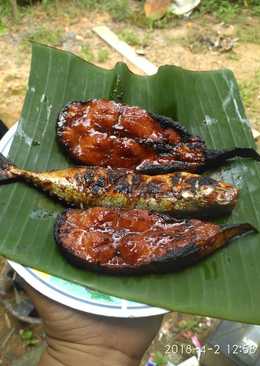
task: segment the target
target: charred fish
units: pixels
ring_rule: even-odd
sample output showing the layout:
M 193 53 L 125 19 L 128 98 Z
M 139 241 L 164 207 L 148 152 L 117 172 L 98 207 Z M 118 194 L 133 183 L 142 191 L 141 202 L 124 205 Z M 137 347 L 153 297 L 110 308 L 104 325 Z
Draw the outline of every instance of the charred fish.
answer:
M 237 201 L 238 191 L 234 186 L 211 178 L 207 176 L 202 176 L 185 172 L 177 172 L 163 175 L 153 176 L 137 174 L 129 170 L 98 167 L 74 167 L 61 170 L 41 172 L 34 172 L 18 168 L 0 154 L 0 182 L 7 183 L 12 181 L 21 180 L 46 192 L 69 205 L 82 208 L 98 206 L 107 207 L 118 207 L 130 209 L 136 208 L 171 214 L 180 217 L 188 216 L 197 217 L 203 217 L 214 216 L 230 212 L 234 207 Z

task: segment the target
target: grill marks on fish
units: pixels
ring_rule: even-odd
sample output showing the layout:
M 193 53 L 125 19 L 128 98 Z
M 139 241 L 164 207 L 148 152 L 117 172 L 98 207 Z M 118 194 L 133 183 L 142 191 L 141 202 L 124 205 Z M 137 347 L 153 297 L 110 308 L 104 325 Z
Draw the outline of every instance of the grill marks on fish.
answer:
M 137 174 L 130 170 L 95 167 L 78 167 L 55 171 L 37 172 L 22 170 L 9 163 L 0 164 L 0 180 L 8 182 L 12 180 L 23 180 L 27 183 L 31 184 L 70 205 L 78 207 L 91 207 L 95 206 L 149 209 L 153 211 L 170 214 L 182 217 L 186 215 L 195 217 L 214 216 L 231 212 L 237 201 L 238 191 L 234 186 L 205 177 L 185 172 L 178 172 L 164 175 L 152 176 Z
M 246 148 L 238 148 L 217 151 L 207 149 L 205 143 L 200 137 L 191 135 L 186 129 L 170 118 L 147 112 L 142 108 L 124 105 L 113 101 L 101 99 L 94 99 L 85 101 L 72 102 L 66 105 L 59 115 L 57 122 L 57 132 L 58 140 L 74 160 L 83 164 L 117 168 L 135 169 L 141 173 L 148 174 L 158 174 L 179 171 L 199 172 L 223 164 L 226 160 L 237 156 L 244 157 L 250 157 L 260 161 L 260 157 L 254 149 Z
M 231 238 L 253 230 L 251 226 L 247 224 L 224 227 L 212 223 L 195 220 L 180 220 L 164 215 L 155 214 L 145 210 L 136 210 L 109 209 L 97 207 L 89 210 L 68 210 L 59 216 L 55 229 L 55 239 L 60 249 L 70 262 L 87 269 L 113 274 L 135 274 L 173 272 L 196 262 L 202 258 L 209 255 L 226 244 Z
M 129 171 L 120 169 L 116 170 L 101 168 L 95 168 L 95 178 L 91 182 L 82 180 L 82 192 L 89 192 L 90 199 L 87 203 L 92 206 L 96 205 L 133 208 L 137 207 L 150 209 L 161 212 L 170 212 L 175 215 L 194 214 L 202 215 L 202 208 L 205 208 L 205 215 L 211 215 L 216 208 L 216 213 L 223 208 L 226 212 L 234 207 L 237 199 L 237 190 L 233 187 L 209 178 L 203 178 L 199 176 L 188 173 L 178 172 L 168 175 L 160 176 L 152 176 L 136 175 Z M 229 202 L 223 203 L 223 192 Z M 220 198 L 221 203 L 217 202 Z

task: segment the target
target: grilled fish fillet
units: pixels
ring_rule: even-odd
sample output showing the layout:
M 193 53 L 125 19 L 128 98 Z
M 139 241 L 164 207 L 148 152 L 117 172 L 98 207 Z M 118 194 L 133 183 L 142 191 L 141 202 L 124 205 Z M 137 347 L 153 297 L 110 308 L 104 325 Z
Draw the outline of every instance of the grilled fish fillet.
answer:
M 168 216 L 137 209 L 132 210 L 110 209 L 98 207 L 86 210 L 69 209 L 58 217 L 55 228 L 55 239 L 62 253 L 72 264 L 89 270 L 112 274 L 129 275 L 172 272 L 190 265 L 211 254 L 228 243 L 230 239 L 253 230 L 252 226 L 248 224 L 222 226 L 194 219 L 188 220 L 178 220 Z
M 121 104 L 110 100 L 98 99 L 94 99 L 86 101 L 71 102 L 60 112 L 57 122 L 57 132 L 58 140 L 68 153 L 72 159 L 85 165 L 94 165 L 106 167 L 133 169 L 144 174 L 159 174 L 179 171 L 200 172 L 224 163 L 228 159 L 238 156 L 243 157 L 250 157 L 260 161 L 260 157 L 254 149 L 248 148 L 235 148 L 231 150 L 209 150 L 202 139 L 197 136 L 193 136 L 182 126 L 170 118 L 150 113 L 141 108 Z

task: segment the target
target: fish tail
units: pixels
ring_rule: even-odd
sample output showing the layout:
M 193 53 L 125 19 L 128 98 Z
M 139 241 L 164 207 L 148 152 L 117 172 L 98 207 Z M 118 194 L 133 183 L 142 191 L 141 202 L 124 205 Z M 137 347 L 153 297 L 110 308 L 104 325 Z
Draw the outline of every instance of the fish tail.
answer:
M 2 182 L 10 180 L 15 178 L 15 175 L 12 173 L 11 168 L 14 167 L 14 164 L 13 164 L 5 157 L 0 153 L 0 180 L 1 184 Z
M 234 237 L 250 232 L 257 231 L 257 229 L 250 224 L 246 223 L 242 223 L 244 224 L 239 224 L 223 225 L 222 228 L 222 232 L 226 239 L 229 240 L 233 238 Z
M 244 224 L 223 225 L 221 231 L 217 236 L 215 244 L 215 249 L 219 248 L 223 246 L 230 240 L 234 238 L 250 232 L 256 232 L 257 230 L 252 225 L 247 223 L 242 223 Z
M 207 150 L 206 155 L 206 163 L 207 165 L 211 164 L 216 165 L 220 164 L 229 159 L 236 157 L 251 158 L 255 160 L 260 161 L 260 156 L 257 152 L 257 151 L 252 148 L 233 148 L 235 149 L 227 150 Z
M 221 225 L 220 230 L 218 233 L 213 236 L 212 236 L 210 240 L 211 244 L 209 245 L 200 252 L 200 257 L 205 257 L 228 244 L 230 240 L 245 234 L 252 232 L 256 232 L 258 230 L 251 225 L 247 223 L 246 223 L 241 224 Z

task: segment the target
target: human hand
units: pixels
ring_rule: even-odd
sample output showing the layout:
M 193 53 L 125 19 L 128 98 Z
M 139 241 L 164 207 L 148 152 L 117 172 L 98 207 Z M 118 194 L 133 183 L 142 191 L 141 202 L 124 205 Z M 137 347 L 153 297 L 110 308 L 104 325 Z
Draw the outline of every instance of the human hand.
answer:
M 40 361 L 39 366 L 69 366 L 73 365 L 82 366 L 138 366 L 143 355 L 158 331 L 163 317 L 159 316 L 146 318 L 130 319 L 112 318 L 94 315 L 77 311 L 57 303 L 45 297 L 25 283 L 25 290 L 32 300 L 42 319 L 47 337 L 47 342 L 48 346 Z

